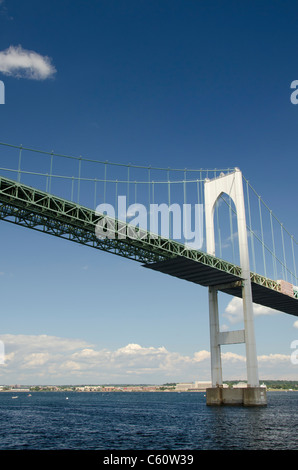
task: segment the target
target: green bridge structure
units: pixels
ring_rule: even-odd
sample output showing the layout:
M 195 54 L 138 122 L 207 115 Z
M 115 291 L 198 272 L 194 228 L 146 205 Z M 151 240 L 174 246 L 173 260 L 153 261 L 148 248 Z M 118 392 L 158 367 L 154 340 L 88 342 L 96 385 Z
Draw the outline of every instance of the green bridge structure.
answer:
M 211 366 L 212 387 L 207 390 L 207 405 L 239 404 L 260 406 L 267 403 L 266 390 L 259 385 L 253 321 L 253 302 L 298 317 L 298 284 L 296 266 L 297 241 L 287 230 L 237 168 L 227 169 L 174 169 L 114 163 L 78 156 L 71 156 L 31 149 L 0 142 L 0 219 L 12 223 L 139 262 L 144 268 L 153 270 L 207 287 L 209 299 Z M 221 361 L 221 345 L 246 343 L 247 377 L 247 389 L 227 389 L 223 388 Z M 243 299 L 244 330 L 221 332 L 218 319 L 217 292 L 223 292 Z M 195 217 L 200 207 L 202 216 L 200 220 L 202 234 L 200 246 L 188 242 L 184 234 L 174 240 L 174 209 L 183 208 L 189 206 L 189 216 Z M 158 233 L 148 228 L 152 208 L 161 209 L 162 204 L 169 224 Z M 148 209 L 147 218 L 143 226 L 128 213 L 119 213 L 119 197 L 125 197 L 125 206 L 139 214 L 141 206 Z

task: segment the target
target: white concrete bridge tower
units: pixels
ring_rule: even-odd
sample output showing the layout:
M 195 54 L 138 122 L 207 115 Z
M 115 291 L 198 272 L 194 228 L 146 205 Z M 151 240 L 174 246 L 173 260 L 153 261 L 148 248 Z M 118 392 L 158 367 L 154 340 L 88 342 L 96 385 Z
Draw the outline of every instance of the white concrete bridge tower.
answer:
M 210 347 L 211 353 L 211 371 L 212 387 L 207 392 L 207 405 L 242 403 L 246 405 L 266 405 L 266 394 L 264 388 L 259 386 L 258 368 L 254 327 L 253 308 L 251 285 L 247 234 L 242 176 L 241 171 L 236 168 L 234 172 L 226 175 L 223 174 L 212 180 L 206 179 L 204 184 L 205 198 L 205 212 L 206 234 L 207 253 L 215 256 L 214 213 L 215 206 L 221 194 L 225 193 L 230 196 L 236 207 L 239 244 L 240 265 L 242 273 L 242 292 L 244 323 L 244 330 L 225 332 L 220 332 L 218 310 L 218 286 L 209 286 Z M 221 344 L 246 343 L 247 389 L 224 389 L 222 385 Z

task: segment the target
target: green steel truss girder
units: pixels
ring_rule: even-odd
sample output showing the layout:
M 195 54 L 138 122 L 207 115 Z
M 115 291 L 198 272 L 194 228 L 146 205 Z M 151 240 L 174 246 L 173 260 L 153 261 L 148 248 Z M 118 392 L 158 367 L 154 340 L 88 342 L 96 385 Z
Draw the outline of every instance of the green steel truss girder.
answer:
M 188 248 L 180 243 L 154 235 L 147 231 L 141 230 L 139 238 L 127 236 L 130 225 L 115 219 L 109 219 L 115 228 L 114 233 L 114 238 L 106 238 L 100 239 L 96 236 L 95 229 L 97 224 L 104 216 L 88 208 L 4 177 L 0 177 L 0 219 L 59 237 L 68 239 L 75 242 L 144 263 L 153 263 L 177 257 L 184 257 L 216 269 L 236 276 L 241 280 L 241 268 L 238 266 L 203 252 Z M 280 286 L 277 282 L 255 273 L 251 273 L 251 282 L 280 292 Z
M 95 232 L 86 227 L 66 223 L 60 220 L 56 220 L 44 214 L 37 214 L 28 209 L 18 208 L 10 204 L 0 204 L 0 219 L 52 235 L 78 243 L 131 259 L 146 263 L 160 261 L 165 258 L 155 252 L 146 250 L 139 246 L 125 243 L 121 240 L 116 240 L 107 239 L 100 240 L 96 237 Z
M 265 277 L 261 275 L 254 273 L 251 272 L 250 278 L 251 276 L 251 282 L 253 282 L 262 286 L 270 288 L 279 292 L 280 292 L 281 289 L 280 284 L 273 280 Z

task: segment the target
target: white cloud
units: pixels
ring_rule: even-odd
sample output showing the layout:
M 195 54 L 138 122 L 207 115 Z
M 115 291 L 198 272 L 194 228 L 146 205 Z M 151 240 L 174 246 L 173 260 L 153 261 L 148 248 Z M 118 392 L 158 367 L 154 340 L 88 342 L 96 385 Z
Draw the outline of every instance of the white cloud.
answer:
M 223 315 L 226 318 L 233 324 L 243 321 L 243 314 L 242 299 L 237 297 L 233 297 L 227 306 Z M 255 316 L 266 315 L 270 315 L 280 313 L 275 310 L 265 306 L 253 304 L 253 311 Z
M 226 363 L 233 363 L 233 364 L 237 362 L 240 363 L 246 362 L 246 360 L 245 356 L 230 352 L 225 352 L 227 353 L 222 353 L 221 358 L 222 356 L 222 361 Z
M 286 362 L 286 363 L 290 361 L 290 355 L 280 354 L 271 354 L 267 355 L 262 355 L 258 356 L 258 362 L 261 363 L 273 364 L 273 365 L 277 363 L 282 363 Z
M 27 384 L 104 383 L 148 383 L 183 382 L 199 380 L 210 380 L 210 352 L 205 350 L 196 351 L 191 355 L 185 355 L 167 350 L 164 346 L 156 347 L 150 346 L 144 347 L 136 343 L 132 343 L 114 350 L 98 348 L 82 340 L 43 335 L 14 335 L 9 334 L 0 336 L 5 346 L 5 365 L 0 364 L 0 379 L 2 384 L 12 384 L 16 383 Z M 297 367 L 291 363 L 290 355 L 276 353 L 258 356 L 260 377 L 264 378 L 283 378 L 297 376 Z M 224 369 L 224 380 L 232 379 L 241 380 L 246 379 L 246 356 L 227 351 L 222 353 L 222 361 Z
M 128 344 L 115 350 L 100 349 L 81 340 L 42 335 L 15 335 L 7 334 L 0 336 L 0 340 L 5 344 L 5 364 L 0 366 L 0 373 L 1 381 L 7 383 L 61 383 L 70 382 L 74 383 L 91 382 L 103 383 L 107 381 L 112 382 L 119 382 L 128 381 L 128 377 L 133 375 L 136 382 L 144 382 L 155 383 L 167 381 L 169 377 L 174 380 L 196 380 L 199 374 L 198 366 L 206 366 L 205 373 L 209 374 L 209 365 L 210 355 L 208 351 L 197 352 L 192 356 L 183 355 L 179 353 L 168 351 L 164 346 L 158 347 L 144 347 L 135 343 Z
M 36 52 L 23 49 L 21 45 L 17 46 L 11 46 L 7 49 L 0 52 L 0 70 L 3 74 L 13 76 L 19 78 L 26 78 L 36 80 L 44 80 L 52 77 L 56 72 L 55 66 L 54 68 L 49 57 L 40 55 Z
M 205 350 L 201 350 L 203 351 L 195 352 L 194 355 L 194 361 L 197 362 L 201 362 L 206 360 L 207 358 L 209 361 L 210 357 L 210 352 Z
M 73 351 L 81 347 L 86 347 L 86 343 L 84 341 L 76 339 L 60 338 L 60 337 L 45 335 L 19 335 L 5 334 L 0 336 L 0 340 L 3 341 L 9 351 L 18 351 L 22 350 L 22 354 L 30 353 L 37 350 L 45 351 L 59 351 L 64 353 L 66 352 Z
M 293 325 L 294 328 L 298 328 L 298 320 L 296 320 Z
M 50 358 L 50 354 L 48 353 L 33 353 L 28 355 L 24 358 L 24 362 L 22 366 L 20 367 L 26 368 L 30 368 L 39 367 L 44 365 L 48 362 Z

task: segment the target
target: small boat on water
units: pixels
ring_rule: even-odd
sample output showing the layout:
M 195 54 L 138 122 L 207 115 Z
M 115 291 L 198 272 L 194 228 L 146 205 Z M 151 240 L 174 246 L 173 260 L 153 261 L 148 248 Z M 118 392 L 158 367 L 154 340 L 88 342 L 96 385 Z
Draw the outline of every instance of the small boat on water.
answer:
M 19 397 L 17 396 L 12 396 L 12 399 L 17 399 Z

